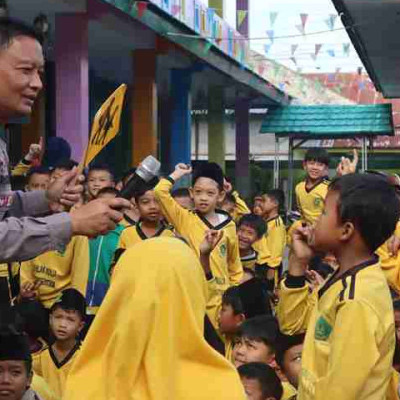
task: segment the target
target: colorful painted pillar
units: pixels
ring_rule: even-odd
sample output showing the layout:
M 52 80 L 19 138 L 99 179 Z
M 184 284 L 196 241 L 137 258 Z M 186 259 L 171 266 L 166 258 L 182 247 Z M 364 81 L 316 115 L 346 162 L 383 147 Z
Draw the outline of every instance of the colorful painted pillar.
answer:
M 55 30 L 55 43 L 56 102 L 56 132 L 57 136 L 62 137 L 70 143 L 72 150 L 72 157 L 79 162 L 83 156 L 87 145 L 89 133 L 89 71 L 88 48 L 88 18 L 86 14 L 81 13 L 79 14 L 65 14 L 56 15 Z
M 213 87 L 209 89 L 208 108 L 208 158 L 210 162 L 215 162 L 221 166 L 225 172 L 225 119 L 224 96 L 224 87 Z
M 236 102 L 235 109 L 236 135 L 236 158 L 235 165 L 236 187 L 241 193 L 242 195 L 246 197 L 250 195 L 250 130 L 249 125 L 250 103 L 248 99 L 241 99 L 238 97 Z M 237 12 L 237 29 L 243 36 L 248 37 L 249 33 L 249 0 L 236 0 Z M 245 18 L 242 17 L 245 12 Z
M 171 108 L 170 123 L 171 129 L 170 133 L 169 150 L 168 158 L 171 170 L 176 164 L 181 163 L 190 164 L 191 160 L 191 117 L 190 100 L 191 78 L 191 71 L 183 69 L 172 69 L 170 77 L 171 97 Z
M 134 78 L 131 109 L 133 131 L 132 150 L 132 162 L 135 167 L 147 156 L 152 155 L 157 156 L 157 147 L 158 143 L 157 136 L 157 104 L 156 63 L 157 51 L 152 49 L 142 49 L 133 51 L 133 64 Z

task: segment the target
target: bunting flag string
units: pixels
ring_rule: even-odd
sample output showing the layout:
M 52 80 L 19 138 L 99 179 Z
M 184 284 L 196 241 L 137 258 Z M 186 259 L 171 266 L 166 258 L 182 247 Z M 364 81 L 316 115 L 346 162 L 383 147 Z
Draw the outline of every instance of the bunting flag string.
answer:
M 278 15 L 278 12 L 270 12 L 270 24 L 271 28 L 273 28 L 277 19 Z

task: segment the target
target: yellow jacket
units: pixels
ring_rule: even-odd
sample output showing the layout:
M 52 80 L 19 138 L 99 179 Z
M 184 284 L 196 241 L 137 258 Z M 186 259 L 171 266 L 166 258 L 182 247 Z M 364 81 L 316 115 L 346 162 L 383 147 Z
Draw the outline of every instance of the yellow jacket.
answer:
M 277 314 L 282 332 L 286 334 L 297 334 L 307 329 L 302 358 L 302 370 L 300 379 L 298 400 L 372 400 L 385 399 L 392 373 L 392 364 L 395 342 L 394 320 L 392 303 L 387 283 L 381 269 L 377 257 L 370 261 L 353 268 L 338 278 L 334 274 L 318 292 L 319 299 L 309 293 L 308 287 L 304 285 L 296 288 L 288 288 L 286 280 L 282 282 Z
M 21 264 L 20 276 L 22 285 L 26 282 L 33 282 L 40 281 L 38 300 L 41 301 L 46 308 L 50 308 L 60 295 L 61 291 L 67 288 L 75 288 L 85 297 L 88 278 L 89 268 L 89 249 L 88 238 L 81 236 L 75 236 L 66 247 L 64 252 L 53 251 L 47 252 L 31 260 Z
M 107 400 L 194 400 L 217 399 L 242 400 L 246 398 L 238 375 L 233 366 L 206 343 L 203 334 L 207 289 L 204 273 L 193 251 L 178 238 L 157 238 L 144 241 L 127 250 L 119 261 L 110 290 L 98 313 L 69 376 L 64 400 L 80 400 L 84 399 Z M 124 267 L 135 264 L 135 273 Z

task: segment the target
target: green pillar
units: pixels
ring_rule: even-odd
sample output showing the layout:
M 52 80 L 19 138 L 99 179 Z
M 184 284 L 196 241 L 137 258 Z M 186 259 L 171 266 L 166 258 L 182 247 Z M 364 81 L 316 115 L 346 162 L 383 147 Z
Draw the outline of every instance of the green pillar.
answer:
M 224 12 L 223 14 L 224 8 L 224 0 L 209 0 L 209 8 L 214 8 L 217 14 L 218 15 L 222 18 L 224 18 Z
M 208 157 L 209 161 L 218 163 L 225 172 L 225 124 L 224 91 L 224 87 L 214 87 L 209 89 L 208 110 Z

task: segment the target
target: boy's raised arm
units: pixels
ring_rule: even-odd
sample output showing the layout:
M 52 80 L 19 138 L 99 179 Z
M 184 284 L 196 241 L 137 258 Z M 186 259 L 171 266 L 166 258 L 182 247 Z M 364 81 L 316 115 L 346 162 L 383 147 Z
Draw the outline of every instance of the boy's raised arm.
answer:
M 173 198 L 170 193 L 174 183 L 184 176 L 189 174 L 192 172 L 192 168 L 184 164 L 178 164 L 175 169 L 175 170 L 168 178 L 162 179 L 160 181 L 154 190 L 155 195 L 159 202 L 163 214 L 166 218 L 176 229 L 180 234 L 183 224 L 184 226 L 184 221 L 189 213 L 189 211 L 180 206 Z

